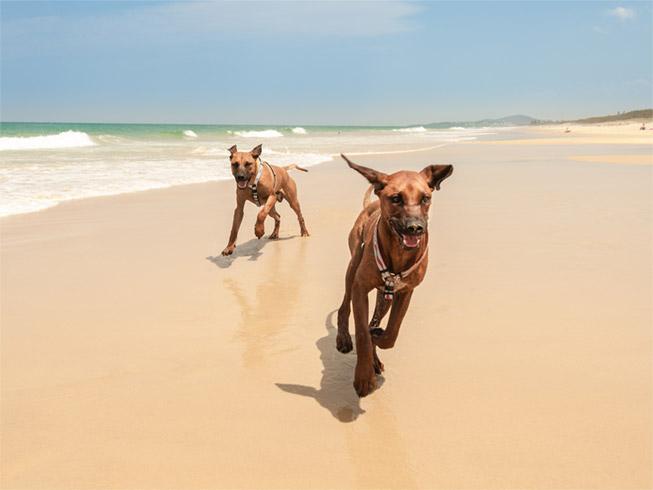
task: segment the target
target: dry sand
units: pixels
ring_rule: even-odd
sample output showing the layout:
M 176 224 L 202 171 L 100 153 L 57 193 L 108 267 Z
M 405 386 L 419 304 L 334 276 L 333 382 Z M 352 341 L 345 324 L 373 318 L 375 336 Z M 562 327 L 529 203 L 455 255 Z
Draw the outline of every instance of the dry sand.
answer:
M 381 169 L 420 168 L 426 163 L 453 162 L 456 171 L 433 200 L 431 260 L 427 277 L 415 294 L 396 348 L 380 354 L 387 368 L 384 384 L 371 396 L 359 401 L 351 387 L 355 357 L 335 352 L 334 311 L 340 302 L 347 259 L 346 234 L 360 207 L 365 183 L 338 160 L 296 176 L 311 238 L 299 239 L 297 222 L 283 203 L 281 241 L 253 240 L 254 207 L 248 205 L 235 258 L 217 258 L 227 239 L 234 200 L 232 182 L 212 183 L 67 203 L 46 211 L 2 220 L 2 489 L 182 489 L 238 488 L 643 489 L 653 486 L 651 283 L 652 166 L 608 165 L 572 161 L 573 155 L 650 155 L 651 145 L 603 146 L 599 136 L 592 144 L 540 145 L 450 145 L 423 153 L 356 157 Z

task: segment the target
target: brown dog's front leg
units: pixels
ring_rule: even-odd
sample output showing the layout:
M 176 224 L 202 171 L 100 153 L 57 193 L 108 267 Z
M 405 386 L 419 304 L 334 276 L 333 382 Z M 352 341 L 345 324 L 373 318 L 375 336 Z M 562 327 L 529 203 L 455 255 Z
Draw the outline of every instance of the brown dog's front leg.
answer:
M 353 349 L 352 340 L 349 331 L 349 319 L 351 308 L 351 297 L 354 278 L 362 257 L 362 250 L 357 244 L 354 248 L 354 253 L 350 261 L 346 272 L 345 285 L 345 293 L 340 307 L 338 311 L 338 332 L 336 340 L 336 346 L 338 351 L 342 353 L 348 353 Z
M 373 362 L 373 346 L 368 327 L 368 292 L 361 285 L 354 283 L 352 290 L 352 299 L 354 314 L 357 357 L 357 362 L 355 370 L 354 387 L 357 393 L 361 397 L 366 396 L 376 388 L 376 380 Z
M 372 336 L 372 340 L 375 345 L 382 349 L 388 349 L 393 347 L 395 343 L 404 317 L 410 303 L 413 290 L 396 293 L 393 302 L 387 327 L 385 330 L 375 329 L 374 333 L 378 332 L 380 333 Z
M 244 201 L 238 200 L 237 205 L 234 211 L 232 227 L 228 244 L 226 248 L 222 252 L 223 256 L 231 255 L 235 249 L 235 245 L 239 228 L 242 222 L 243 216 L 244 214 L 243 209 L 244 205 Z
M 268 197 L 265 203 L 260 210 L 257 216 L 255 227 L 255 236 L 260 239 L 264 233 L 264 222 L 271 210 L 274 206 L 276 202 L 276 194 L 271 193 Z

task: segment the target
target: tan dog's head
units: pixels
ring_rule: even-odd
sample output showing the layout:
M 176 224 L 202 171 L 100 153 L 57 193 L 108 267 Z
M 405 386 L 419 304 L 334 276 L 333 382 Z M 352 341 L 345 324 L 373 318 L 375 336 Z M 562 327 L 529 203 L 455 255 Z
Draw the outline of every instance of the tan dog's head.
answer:
M 400 171 L 389 175 L 354 163 L 345 156 L 341 155 L 351 168 L 362 174 L 372 185 L 379 200 L 382 215 L 401 239 L 403 246 L 410 248 L 417 247 L 423 234 L 427 233 L 428 217 L 432 192 L 440 189 L 440 183 L 453 173 L 453 165 L 429 165 L 419 172 L 409 171 Z
M 242 189 L 246 188 L 249 181 L 255 176 L 257 169 L 257 161 L 262 151 L 262 145 L 257 146 L 248 152 L 239 152 L 236 145 L 229 148 L 230 158 L 231 171 L 236 181 L 238 188 Z

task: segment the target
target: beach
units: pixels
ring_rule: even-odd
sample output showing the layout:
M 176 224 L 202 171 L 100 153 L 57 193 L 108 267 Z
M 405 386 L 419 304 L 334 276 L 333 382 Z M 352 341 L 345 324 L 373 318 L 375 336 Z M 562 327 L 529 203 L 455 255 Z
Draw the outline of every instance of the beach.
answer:
M 454 173 L 434 196 L 430 222 L 430 261 L 426 278 L 414 294 L 395 349 L 379 352 L 386 369 L 379 390 L 360 400 L 352 388 L 355 355 L 335 351 L 335 312 L 342 298 L 348 257 L 347 234 L 361 207 L 366 181 L 337 158 L 316 161 L 307 173 L 293 172 L 310 237 L 303 239 L 287 202 L 277 206 L 282 218 L 280 240 L 254 239 L 255 207 L 247 205 L 234 257 L 219 256 L 228 239 L 235 199 L 234 181 L 205 182 L 115 195 L 72 200 L 35 212 L 1 218 L 2 381 L 1 386 L 2 489 L 92 489 L 335 488 L 514 489 L 644 489 L 653 487 L 653 340 L 652 336 L 653 132 L 588 126 L 566 133 L 559 127 L 527 129 L 490 140 L 457 138 L 395 153 L 346 145 L 356 162 L 388 172 L 439 163 L 454 164 Z M 319 154 L 338 153 L 325 146 Z

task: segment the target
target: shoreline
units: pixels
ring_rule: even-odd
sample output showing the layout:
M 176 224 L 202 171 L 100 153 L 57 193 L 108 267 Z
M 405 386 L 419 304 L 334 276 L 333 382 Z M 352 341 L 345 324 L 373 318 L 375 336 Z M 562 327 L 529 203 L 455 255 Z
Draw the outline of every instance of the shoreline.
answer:
M 636 145 L 651 146 L 648 153 L 636 155 L 623 155 L 625 158 L 618 158 L 622 155 L 611 155 L 610 161 L 606 161 L 606 157 L 597 157 L 590 155 L 571 156 L 569 160 L 582 161 L 588 163 L 604 163 L 630 165 L 653 165 L 653 131 L 649 134 L 631 134 L 636 127 L 636 123 L 604 124 L 590 125 L 565 125 L 529 126 L 512 128 L 511 139 L 477 139 L 469 141 L 446 142 L 426 147 L 414 148 L 392 151 L 360 152 L 347 152 L 349 156 L 360 157 L 413 154 L 429 152 L 446 146 L 457 145 L 501 145 L 505 146 L 524 145 L 594 145 L 598 144 L 611 145 Z M 20 216 L 43 212 L 67 203 L 92 199 L 113 197 L 136 193 L 154 191 L 201 184 L 225 182 L 231 181 L 231 176 L 192 183 L 172 184 L 166 186 L 70 199 L 39 209 L 0 216 L 0 226 L 4 221 Z M 579 131 L 564 138 L 529 138 L 523 133 L 532 133 L 539 135 L 562 131 L 569 126 Z M 312 168 L 331 163 L 340 158 L 339 153 L 331 153 L 330 159 L 307 167 Z

